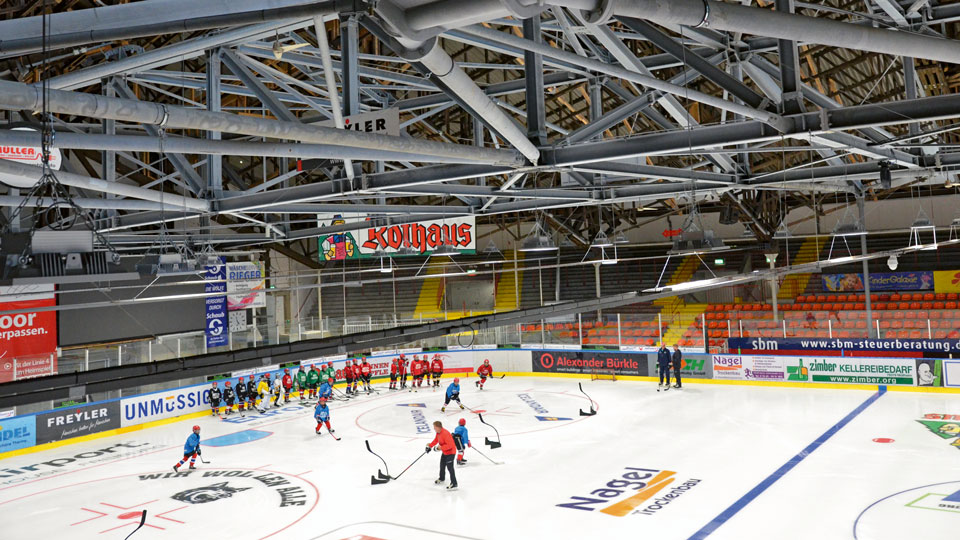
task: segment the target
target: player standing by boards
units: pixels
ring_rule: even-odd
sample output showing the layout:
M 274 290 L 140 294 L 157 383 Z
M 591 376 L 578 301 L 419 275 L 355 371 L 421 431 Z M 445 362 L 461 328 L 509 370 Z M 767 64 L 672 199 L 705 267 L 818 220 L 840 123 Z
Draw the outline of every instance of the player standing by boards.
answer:
M 353 376 L 353 372 L 352 367 L 348 359 L 345 365 L 342 370 L 342 373 L 346 382 L 346 386 L 345 390 L 347 394 L 352 394 Z
M 411 362 L 411 373 L 413 379 L 411 383 L 411 390 L 416 393 L 418 388 L 422 382 L 422 365 L 418 356 L 414 355 L 413 359 Z
M 303 366 L 301 364 L 295 378 L 296 386 L 299 396 L 300 401 L 304 401 L 304 393 L 307 389 L 307 375 L 305 371 Z
M 403 354 L 401 354 L 398 359 L 398 365 L 400 380 L 400 389 L 405 388 L 407 384 L 407 360 Z
M 257 391 L 257 382 L 255 381 L 255 377 L 251 375 L 247 384 L 247 397 L 249 408 L 252 410 L 256 408 L 256 402 L 258 394 Z
M 335 383 L 336 379 L 336 374 L 335 370 L 333 366 L 333 362 L 328 362 L 327 367 L 321 370 L 322 377 L 322 381 L 327 381 L 332 387 Z
M 462 457 L 466 448 L 472 447 L 472 443 L 470 443 L 467 429 L 465 426 L 466 422 L 465 418 L 460 418 L 458 424 L 453 433 L 453 438 L 458 451 L 456 464 L 462 466 L 468 461 Z
M 218 382 L 213 382 L 211 387 L 208 391 L 208 396 L 209 402 L 211 406 L 211 415 L 216 417 L 219 413 L 219 409 L 221 400 L 221 392 L 218 387 Z
M 321 427 L 325 425 L 328 431 L 333 435 L 334 431 L 330 425 L 330 410 L 327 405 L 327 399 L 322 397 L 321 397 L 315 410 L 315 418 L 317 422 L 317 425 L 314 432 L 319 435 L 321 434 Z
M 314 364 L 307 375 L 308 398 L 312 400 L 316 397 L 316 391 L 320 381 L 321 376 L 320 372 Z
M 658 355 L 659 379 L 658 392 L 662 389 L 665 391 L 669 390 L 670 386 L 670 371 L 671 355 L 665 344 L 661 342 L 661 347 L 658 351 Z M 664 387 L 664 379 L 667 381 Z
M 231 386 L 231 382 L 226 380 L 223 396 L 226 405 L 226 409 L 225 414 L 232 414 L 233 410 L 233 406 L 235 401 L 236 395 L 233 388 Z
M 439 387 L 440 383 L 440 379 L 443 373 L 443 362 L 439 354 L 435 354 L 432 360 L 430 368 L 433 374 L 433 385 L 435 389 Z
M 454 467 L 454 460 L 456 452 L 456 447 L 451 433 L 443 428 L 441 421 L 435 421 L 433 424 L 436 435 L 434 439 L 426 446 L 426 451 L 430 452 L 433 447 L 437 445 L 442 452 L 440 463 L 440 475 L 434 484 L 442 484 L 445 480 L 445 472 L 449 471 L 451 483 L 447 488 L 449 490 L 457 489 L 458 485 L 455 474 Z
M 201 454 L 200 445 L 200 426 L 196 425 L 193 428 L 193 433 L 189 436 L 184 446 L 184 452 L 183 459 L 173 466 L 174 472 L 179 472 L 179 467 L 183 465 L 189 457 L 190 461 L 189 468 L 191 470 L 196 469 L 195 464 L 196 457 Z
M 370 364 L 368 362 L 366 357 L 363 357 L 361 367 L 360 365 L 363 384 L 368 394 L 372 393 L 371 381 L 372 371 Z
M 293 378 L 290 374 L 290 370 L 287 368 L 284 369 L 284 374 L 282 379 L 282 383 L 284 391 L 284 402 L 287 403 L 289 402 L 290 394 L 292 390 L 293 384 Z
M 454 378 L 453 382 L 449 384 L 447 390 L 446 388 L 446 393 L 444 405 L 441 409 L 441 412 L 445 412 L 445 408 L 450 402 L 452 400 L 456 401 L 459 405 L 461 409 L 465 409 L 464 405 L 460 401 L 459 395 L 460 391 L 459 378 Z
M 399 374 L 398 362 L 396 358 L 391 361 L 390 374 L 390 381 L 389 390 L 396 390 L 396 386 Z
M 239 377 L 235 390 L 237 396 L 238 408 L 239 412 L 243 413 L 247 399 L 247 386 L 244 381 L 244 377 Z
M 281 406 L 279 402 L 282 392 L 282 387 L 281 376 L 279 372 L 274 380 L 273 385 L 273 407 L 279 407 Z
M 352 368 L 354 377 L 353 388 L 355 395 L 357 392 L 357 386 L 361 383 L 362 379 L 362 372 L 361 368 L 356 359 L 354 359 Z
M 422 361 L 423 371 L 423 375 L 426 380 L 428 387 L 432 386 L 430 380 L 431 378 L 430 363 L 427 355 L 423 355 Z
M 482 365 L 477 368 L 476 372 L 480 378 L 480 380 L 475 382 L 475 384 L 481 391 L 483 388 L 483 386 L 486 381 L 487 377 L 492 376 L 492 368 L 488 359 L 485 359 Z

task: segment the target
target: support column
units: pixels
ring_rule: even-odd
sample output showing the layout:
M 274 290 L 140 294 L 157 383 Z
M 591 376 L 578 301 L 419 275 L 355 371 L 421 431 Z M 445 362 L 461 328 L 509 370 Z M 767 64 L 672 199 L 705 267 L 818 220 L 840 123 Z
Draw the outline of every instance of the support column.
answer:
M 524 50 L 524 62 L 527 116 L 527 137 L 537 146 L 545 145 L 547 141 L 547 136 L 545 124 L 545 113 L 542 56 L 530 50 Z M 541 31 L 540 16 L 536 15 L 522 21 L 524 38 L 537 43 L 541 43 Z
M 207 52 L 207 109 L 212 112 L 221 112 L 221 62 L 218 48 Z M 222 195 L 222 157 L 218 155 L 207 155 L 207 171 L 206 186 L 208 198 L 217 199 Z M 207 139 L 214 140 L 221 140 L 221 133 L 217 131 L 207 131 Z
M 778 42 L 778 48 L 780 68 L 780 75 L 782 94 L 782 114 L 795 114 L 803 112 L 802 103 L 803 99 L 800 93 L 800 73 L 796 41 L 781 39 Z M 794 0 L 775 0 L 775 8 L 777 12 L 794 13 Z
M 360 98 L 360 89 L 358 69 L 358 47 L 359 27 L 356 15 L 352 14 L 340 19 L 342 74 L 343 96 L 343 112 L 345 117 L 359 112 Z
M 865 302 L 867 326 L 867 336 L 871 338 L 876 338 L 872 317 L 872 310 L 870 280 L 868 261 L 865 258 L 862 263 L 862 269 L 864 281 Z M 865 204 L 862 192 L 857 198 L 857 203 L 860 222 L 862 227 L 866 228 L 865 219 Z M 867 240 L 866 235 L 860 235 L 861 254 L 867 254 Z

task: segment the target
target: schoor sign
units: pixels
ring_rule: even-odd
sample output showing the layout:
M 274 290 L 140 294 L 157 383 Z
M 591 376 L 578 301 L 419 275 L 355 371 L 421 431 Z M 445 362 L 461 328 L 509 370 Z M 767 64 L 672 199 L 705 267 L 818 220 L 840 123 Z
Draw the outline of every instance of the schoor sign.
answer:
M 120 416 L 120 401 L 111 401 L 96 404 L 66 407 L 49 412 L 36 415 L 36 444 L 40 444 L 72 438 L 117 428 L 121 427 Z
M 587 374 L 599 369 L 612 369 L 617 375 L 644 376 L 649 375 L 647 354 L 643 354 L 596 351 L 558 351 L 532 351 L 533 357 L 532 367 L 534 372 Z
M 27 378 L 55 374 L 57 367 L 57 320 L 55 311 L 26 311 L 28 312 L 0 315 L 0 383 Z M 26 310 L 57 305 L 51 285 L 27 285 L 23 286 L 0 287 L 0 311 Z

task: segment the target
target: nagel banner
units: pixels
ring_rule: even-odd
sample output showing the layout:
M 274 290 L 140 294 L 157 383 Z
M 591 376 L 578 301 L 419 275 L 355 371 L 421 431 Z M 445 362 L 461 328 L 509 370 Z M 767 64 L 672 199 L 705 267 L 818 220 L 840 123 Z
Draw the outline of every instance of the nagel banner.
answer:
M 388 256 L 396 255 L 402 248 L 412 250 L 419 255 L 424 255 L 432 252 L 445 245 L 467 254 L 476 253 L 475 218 L 472 216 L 452 217 L 447 219 L 383 226 L 364 226 L 365 219 L 345 217 L 339 214 L 328 218 L 319 218 L 319 226 L 345 225 L 355 222 L 357 227 L 342 232 L 318 236 L 320 260 L 336 260 L 374 257 L 379 249 Z
M 21 379 L 57 373 L 57 320 L 55 311 L 29 312 L 0 315 L 0 383 Z M 23 285 L 25 286 L 0 287 L 0 312 L 54 306 L 56 302 L 53 291 L 53 285 Z

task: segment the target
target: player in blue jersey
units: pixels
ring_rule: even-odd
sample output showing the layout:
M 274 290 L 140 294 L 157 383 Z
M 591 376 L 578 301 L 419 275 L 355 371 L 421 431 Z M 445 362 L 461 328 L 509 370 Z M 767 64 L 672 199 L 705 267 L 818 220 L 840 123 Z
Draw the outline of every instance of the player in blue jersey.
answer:
M 178 462 L 173 468 L 175 472 L 179 472 L 179 467 L 183 465 L 188 459 L 190 460 L 189 469 L 195 469 L 195 461 L 197 456 L 201 454 L 200 445 L 200 426 L 196 425 L 193 428 L 193 432 L 188 438 L 185 444 L 183 459 Z

